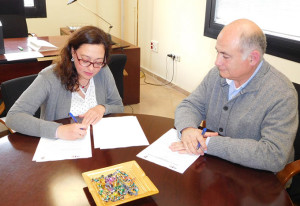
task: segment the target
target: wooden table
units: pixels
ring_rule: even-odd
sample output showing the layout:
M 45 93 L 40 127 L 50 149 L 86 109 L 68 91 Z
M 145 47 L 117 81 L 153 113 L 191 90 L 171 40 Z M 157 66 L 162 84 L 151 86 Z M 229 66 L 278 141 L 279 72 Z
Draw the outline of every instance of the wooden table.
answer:
M 56 50 L 41 52 L 44 56 L 43 58 L 26 59 L 22 60 L 12 61 L 7 61 L 4 55 L 0 55 L 0 84 L 5 81 L 15 78 L 32 74 L 36 74 L 44 68 L 50 65 L 57 56 L 60 50 L 64 45 L 69 37 L 67 34 L 62 36 L 54 36 L 38 37 L 38 39 L 45 40 L 58 47 L 58 49 Z M 125 105 L 130 104 L 136 104 L 140 102 L 140 48 L 133 45 L 116 37 L 112 36 L 112 40 L 116 43 L 112 47 L 112 54 L 116 54 L 123 53 L 127 55 L 127 62 L 125 68 L 127 75 L 124 76 L 124 95 L 123 102 Z M 5 50 L 6 54 L 11 53 L 26 52 L 31 50 L 27 45 L 28 38 L 10 38 L 8 39 L 4 39 Z M 24 50 L 20 51 L 17 46 L 21 46 Z M 1 97 L 1 91 L 0 93 L 0 99 Z
M 67 205 L 78 206 L 95 204 L 80 173 L 133 160 L 137 162 L 159 190 L 159 194 L 148 197 L 124 204 L 124 205 L 179 206 L 208 205 L 213 206 L 228 205 L 232 206 L 245 205 L 253 206 L 260 205 L 274 205 L 283 206 L 292 204 L 288 195 L 273 173 L 243 167 L 215 157 L 207 155 L 199 158 L 182 174 L 173 171 L 137 157 L 136 156 L 145 146 L 101 150 L 92 148 L 92 158 L 46 162 L 33 162 L 32 158 L 40 138 L 27 136 L 16 133 L 0 138 L 0 205 L 23 205 L 39 205 L 48 206 Z M 174 119 L 148 115 L 136 115 L 150 144 L 174 126 Z M 65 119 L 63 123 L 68 123 L 70 119 Z M 123 116 L 116 114 L 110 116 Z

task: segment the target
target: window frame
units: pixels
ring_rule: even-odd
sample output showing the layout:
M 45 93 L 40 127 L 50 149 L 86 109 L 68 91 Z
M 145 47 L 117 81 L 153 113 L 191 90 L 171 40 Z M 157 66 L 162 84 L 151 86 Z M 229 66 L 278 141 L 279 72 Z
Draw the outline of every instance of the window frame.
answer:
M 272 35 L 266 34 L 267 42 L 267 46 L 266 53 L 275 56 L 282 58 L 300 63 L 300 41 L 298 41 L 281 37 Z M 216 3 L 217 0 L 206 0 L 206 12 L 205 17 L 204 32 L 204 36 L 210 37 L 216 39 L 219 33 L 225 25 L 219 24 L 214 22 L 215 17 Z
M 34 0 L 34 7 L 25 7 L 24 5 L 25 10 L 25 14 L 26 18 L 45 18 L 47 17 L 46 8 L 46 0 Z

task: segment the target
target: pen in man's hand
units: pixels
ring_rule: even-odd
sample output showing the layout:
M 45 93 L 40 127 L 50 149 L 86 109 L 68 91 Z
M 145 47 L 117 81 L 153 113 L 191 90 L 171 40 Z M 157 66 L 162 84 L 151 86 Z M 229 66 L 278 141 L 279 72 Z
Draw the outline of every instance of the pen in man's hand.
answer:
M 75 118 L 71 112 L 69 112 L 70 117 L 71 116 L 75 123 L 78 123 L 77 119 Z
M 202 132 L 202 136 L 206 133 L 207 129 L 208 128 L 203 128 Z M 198 143 L 197 150 L 201 147 L 201 145 L 199 141 Z

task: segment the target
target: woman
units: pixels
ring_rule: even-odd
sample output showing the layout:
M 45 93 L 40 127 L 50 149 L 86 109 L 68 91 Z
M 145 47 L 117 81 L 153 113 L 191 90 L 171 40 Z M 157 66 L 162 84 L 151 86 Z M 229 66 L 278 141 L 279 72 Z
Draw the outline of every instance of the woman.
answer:
M 56 64 L 51 65 L 40 72 L 38 76 L 25 92 L 23 93 L 10 110 L 6 118 L 6 123 L 8 127 L 21 133 L 33 136 L 66 139 L 75 139 L 85 137 L 87 127 L 91 124 L 95 124 L 106 114 L 123 112 L 123 105 L 112 75 L 107 63 L 109 57 L 110 41 L 105 33 L 101 29 L 91 26 L 86 26 L 78 30 L 71 36 L 66 45 L 61 52 L 60 58 Z M 82 123 L 63 125 L 52 121 L 68 117 L 69 111 L 75 116 L 83 118 Z M 39 120 L 33 116 L 41 106 L 41 115 Z

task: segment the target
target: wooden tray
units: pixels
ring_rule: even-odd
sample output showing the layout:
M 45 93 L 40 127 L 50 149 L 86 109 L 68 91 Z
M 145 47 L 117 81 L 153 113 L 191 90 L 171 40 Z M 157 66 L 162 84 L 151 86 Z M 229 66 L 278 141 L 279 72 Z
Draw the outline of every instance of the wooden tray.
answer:
M 89 190 L 92 195 L 95 202 L 97 206 L 103 206 L 118 205 L 131 201 L 138 199 L 155 194 L 159 193 L 158 189 L 156 187 L 152 182 L 146 175 L 139 165 L 138 165 L 136 161 L 130 161 L 128 162 L 127 162 L 108 167 L 82 173 L 82 175 L 87 185 Z M 125 172 L 132 178 L 136 178 L 135 183 L 138 187 L 139 191 L 137 196 L 126 195 L 124 199 L 123 200 L 119 200 L 115 202 L 109 201 L 107 202 L 103 201 L 97 191 L 96 185 L 92 183 L 92 178 L 100 177 L 102 175 L 106 176 L 106 175 L 114 173 L 117 169 L 118 169 Z

